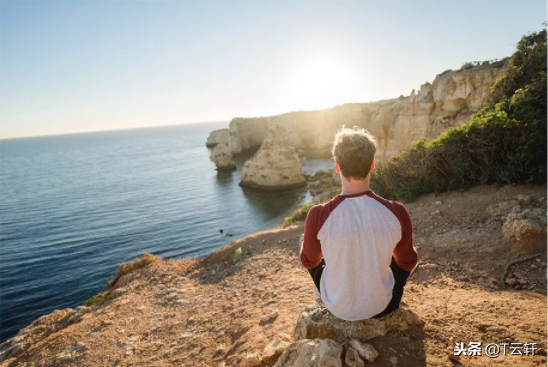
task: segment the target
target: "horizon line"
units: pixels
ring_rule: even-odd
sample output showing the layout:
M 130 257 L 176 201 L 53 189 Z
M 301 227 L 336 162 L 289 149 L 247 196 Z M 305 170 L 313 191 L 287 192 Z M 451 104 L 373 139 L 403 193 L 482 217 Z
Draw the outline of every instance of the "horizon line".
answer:
M 229 122 L 233 119 L 227 120 L 203 121 L 197 122 L 193 122 L 170 124 L 162 125 L 142 126 L 119 128 L 108 129 L 102 130 L 91 130 L 75 132 L 60 133 L 56 133 L 37 135 L 32 135 L 20 136 L 4 138 L 0 137 L 0 142 L 10 140 L 25 139 L 60 136 L 72 135 L 76 135 L 107 132 L 135 130 L 146 129 L 159 128 L 198 124 L 213 123 Z

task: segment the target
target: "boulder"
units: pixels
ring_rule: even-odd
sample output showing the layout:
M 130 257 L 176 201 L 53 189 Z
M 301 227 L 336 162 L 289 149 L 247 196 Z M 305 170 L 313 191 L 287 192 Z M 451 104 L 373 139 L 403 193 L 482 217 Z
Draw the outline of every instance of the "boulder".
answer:
M 323 339 L 329 338 L 339 342 L 343 342 L 352 339 L 366 340 L 384 335 L 390 330 L 396 329 L 402 331 L 407 329 L 409 325 L 415 325 L 423 323 L 419 316 L 409 310 L 401 308 L 386 315 L 379 318 L 356 321 L 347 321 L 340 319 L 333 315 L 328 311 L 320 300 L 316 300 L 308 305 L 300 314 L 296 323 L 295 332 L 295 340 L 322 338 Z
M 547 220 L 546 211 L 541 208 L 532 208 L 523 210 L 517 213 L 511 213 L 507 216 L 502 228 L 503 235 L 506 241 L 515 244 L 517 241 L 518 247 L 527 250 L 540 251 L 546 248 Z
M 520 208 L 520 202 L 516 199 L 511 199 L 513 200 L 506 201 L 491 205 L 485 210 L 490 215 L 494 217 L 506 216 L 510 213 L 519 212 Z
M 277 367 L 307 367 L 311 366 L 316 367 L 342 367 L 342 359 L 343 347 L 338 343 L 330 339 L 318 340 L 303 339 L 289 345 L 280 357 L 274 366 Z
M 229 140 L 230 129 L 226 128 L 225 129 L 221 129 L 212 131 L 209 135 L 206 142 L 206 147 L 210 148 L 215 146 L 218 144 L 227 144 L 228 146 Z
M 210 156 L 210 160 L 216 164 L 217 170 L 236 170 L 236 165 L 232 158 L 232 154 L 228 145 L 224 143 L 216 144 L 212 150 Z
M 349 347 L 346 352 L 345 355 L 345 367 L 360 367 L 364 366 L 364 362 L 360 356 L 357 350 L 352 347 Z
M 242 171 L 240 186 L 254 188 L 269 191 L 277 191 L 306 186 L 306 180 L 302 172 L 302 166 L 295 148 L 291 145 L 286 137 L 285 132 L 282 127 L 275 127 L 268 130 L 265 138 L 260 148 L 251 159 L 245 162 Z
M 372 345 L 366 343 L 362 343 L 358 340 L 356 339 L 352 339 L 349 343 L 351 347 L 357 351 L 360 357 L 369 362 L 374 362 L 374 360 L 378 357 L 379 353 L 376 351 Z
M 280 333 L 280 334 L 273 339 L 264 349 L 262 356 L 262 362 L 270 365 L 276 362 L 279 357 L 285 350 L 290 344 L 290 336 L 285 336 Z

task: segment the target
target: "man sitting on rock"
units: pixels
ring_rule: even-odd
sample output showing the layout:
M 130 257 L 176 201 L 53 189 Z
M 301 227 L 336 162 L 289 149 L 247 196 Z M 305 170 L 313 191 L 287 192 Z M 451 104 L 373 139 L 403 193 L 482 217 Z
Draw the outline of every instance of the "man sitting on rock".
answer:
M 408 212 L 402 204 L 379 197 L 369 189 L 370 172 L 375 168 L 376 141 L 366 130 L 344 128 L 336 134 L 332 151 L 335 162 L 335 169 L 340 174 L 342 182 L 342 193 L 326 204 L 314 206 L 307 215 L 304 234 L 301 238 L 301 262 L 309 271 L 325 305 L 332 314 L 344 320 L 351 321 L 379 317 L 397 309 L 400 303 L 407 278 L 417 262 L 417 253 L 413 246 L 412 225 Z

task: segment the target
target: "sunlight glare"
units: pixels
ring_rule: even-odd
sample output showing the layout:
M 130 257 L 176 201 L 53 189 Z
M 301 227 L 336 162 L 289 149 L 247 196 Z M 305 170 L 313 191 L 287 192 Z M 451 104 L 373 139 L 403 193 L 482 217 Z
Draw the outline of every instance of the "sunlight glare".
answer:
M 357 76 L 350 63 L 343 63 L 338 59 L 331 57 L 317 57 L 302 61 L 290 75 L 287 85 L 287 90 L 285 95 L 292 110 L 312 110 L 332 107 L 339 104 L 364 101 L 365 96 L 360 90 Z

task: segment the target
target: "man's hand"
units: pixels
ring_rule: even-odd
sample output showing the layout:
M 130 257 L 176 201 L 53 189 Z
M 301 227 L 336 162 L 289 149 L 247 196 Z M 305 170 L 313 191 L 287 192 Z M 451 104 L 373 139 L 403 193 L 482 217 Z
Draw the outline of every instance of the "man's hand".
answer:
M 301 234 L 300 239 L 299 237 L 300 251 L 299 253 L 302 253 L 304 240 L 304 234 Z

